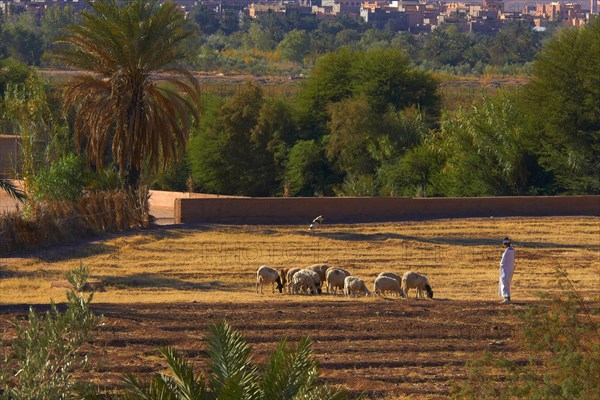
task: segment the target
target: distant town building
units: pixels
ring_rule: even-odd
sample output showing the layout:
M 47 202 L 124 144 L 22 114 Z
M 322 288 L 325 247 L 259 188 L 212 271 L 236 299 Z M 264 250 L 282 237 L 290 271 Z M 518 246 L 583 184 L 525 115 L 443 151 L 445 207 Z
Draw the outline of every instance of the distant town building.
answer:
M 557 1 L 549 3 L 528 3 L 523 7 L 513 4 L 509 6 L 502 0 L 452 1 L 429 0 L 239 0 L 172 0 L 180 6 L 187 16 L 198 4 L 203 4 L 220 14 L 228 12 L 240 17 L 244 14 L 254 18 L 267 13 L 277 13 L 294 14 L 299 16 L 314 15 L 320 18 L 334 18 L 338 13 L 358 17 L 376 27 L 404 31 L 418 32 L 429 31 L 442 23 L 455 24 L 460 30 L 492 34 L 498 31 L 506 22 L 514 20 L 524 20 L 537 27 L 545 25 L 547 21 L 556 21 L 566 26 L 581 26 L 588 22 L 593 15 L 598 13 L 598 0 L 590 0 L 590 11 L 583 10 L 581 4 L 569 2 Z M 72 6 L 76 12 L 88 7 L 87 0 L 0 0 L 0 10 L 4 14 L 19 13 L 24 12 L 40 16 L 50 7 Z

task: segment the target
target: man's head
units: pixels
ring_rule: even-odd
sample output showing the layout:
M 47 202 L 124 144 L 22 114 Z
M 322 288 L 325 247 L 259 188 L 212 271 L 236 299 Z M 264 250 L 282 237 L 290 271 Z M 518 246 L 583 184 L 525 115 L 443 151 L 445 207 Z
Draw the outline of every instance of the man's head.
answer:
M 510 247 L 511 245 L 511 240 L 507 237 L 506 236 L 503 240 L 503 245 L 506 247 Z

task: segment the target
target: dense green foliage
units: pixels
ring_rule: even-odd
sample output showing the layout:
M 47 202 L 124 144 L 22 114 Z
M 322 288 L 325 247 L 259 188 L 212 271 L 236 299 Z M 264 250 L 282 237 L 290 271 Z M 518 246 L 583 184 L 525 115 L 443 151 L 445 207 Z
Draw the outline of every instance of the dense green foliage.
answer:
M 131 376 L 126 378 L 126 393 L 124 398 L 133 400 L 184 399 L 202 400 L 207 399 L 284 400 L 302 399 L 307 400 L 338 400 L 349 399 L 345 392 L 332 390 L 317 382 L 318 374 L 317 364 L 312 355 L 312 341 L 308 338 L 302 338 L 296 346 L 291 346 L 284 340 L 280 342 L 275 351 L 263 366 L 255 364 L 251 355 L 251 348 L 241 335 L 225 322 L 211 326 L 207 337 L 208 369 L 205 373 L 196 374 L 186 360 L 171 349 L 167 348 L 160 350 L 168 365 L 169 373 L 156 374 L 149 383 L 141 383 Z
M 433 147 L 442 155 L 445 161 L 443 167 L 436 176 L 430 180 L 438 192 L 453 196 L 467 196 L 524 194 L 534 194 L 543 188 L 548 174 L 543 172 L 537 163 L 530 134 L 531 130 L 527 122 L 527 117 L 517 104 L 516 96 L 503 93 L 492 99 L 488 99 L 469 110 L 460 110 L 443 116 L 440 129 L 432 143 Z
M 294 100 L 288 104 L 267 99 L 259 87 L 252 86 L 205 114 L 206 120 L 187 152 L 197 190 L 229 194 L 258 195 L 318 195 L 335 193 L 341 195 L 474 196 L 523 195 L 570 193 L 598 193 L 598 148 L 599 144 L 597 76 L 591 71 L 599 68 L 597 58 L 582 48 L 598 48 L 598 22 L 580 29 L 568 29 L 551 40 L 534 65 L 534 80 L 525 89 L 502 91 L 469 107 L 441 113 L 436 80 L 430 75 L 414 68 L 405 54 L 395 49 L 377 49 L 364 52 L 346 47 L 318 59 Z M 574 55 L 565 50 L 564 62 L 547 54 L 564 45 L 580 56 L 575 66 Z M 278 103 L 278 112 L 265 112 Z M 554 77 L 564 72 L 567 76 L 557 81 Z M 262 125 L 272 128 L 260 130 L 260 141 L 257 133 Z
M 83 158 L 75 154 L 68 154 L 54 162 L 48 167 L 40 169 L 36 174 L 28 189 L 33 200 L 46 200 L 50 201 L 59 200 L 67 200 L 74 201 L 83 194 L 84 189 L 91 186 L 94 179 L 92 171 L 88 169 Z M 103 177 L 98 176 L 96 182 Z M 105 189 L 111 189 L 115 187 L 108 187 Z
M 560 290 L 557 294 L 541 294 L 542 302 L 521 315 L 522 324 L 519 329 L 519 346 L 529 357 L 527 364 L 523 365 L 504 358 L 500 354 L 488 352 L 469 363 L 470 372 L 468 382 L 456 388 L 455 399 L 480 399 L 484 398 L 509 399 L 569 399 L 578 400 L 596 399 L 600 397 L 600 326 L 598 315 L 600 304 L 596 301 L 589 302 L 580 296 L 564 270 L 557 269 L 557 279 Z M 497 380 L 490 377 L 500 375 L 504 377 L 501 384 L 496 384 Z
M 599 128 L 598 52 L 599 30 L 597 20 L 584 27 L 565 29 L 548 41 L 532 65 L 532 81 L 522 89 L 499 91 L 467 107 L 442 111 L 438 81 L 422 67 L 482 69 L 485 63 L 519 65 L 531 62 L 542 45 L 542 36 L 522 23 L 512 23 L 494 37 L 466 34 L 449 25 L 421 37 L 370 27 L 348 18 L 317 22 L 314 18 L 272 13 L 233 23 L 226 14 L 217 15 L 201 5 L 185 23 L 174 10 L 160 9 L 177 21 L 171 52 L 144 59 L 171 68 L 164 60 L 181 61 L 184 54 L 195 54 L 191 66 L 213 57 L 262 57 L 274 66 L 284 58 L 305 70 L 313 65 L 292 96 L 278 98 L 257 84 L 246 84 L 231 97 L 204 95 L 199 125 L 188 133 L 190 103 L 172 88 L 194 91 L 186 82 L 167 87 L 146 80 L 152 95 L 131 96 L 135 75 L 136 68 L 106 69 L 106 79 L 81 78 L 66 91 L 67 105 L 76 106 L 77 115 L 60 113 L 63 100 L 58 98 L 56 91 L 14 61 L 2 60 L 3 100 L 0 105 L 5 126 L 24 139 L 24 174 L 28 182 L 61 182 L 62 156 L 75 152 L 77 133 L 94 172 L 104 163 L 116 163 L 123 174 L 134 177 L 142 169 L 141 179 L 156 188 L 256 196 L 372 195 L 397 196 L 460 196 L 600 193 Z M 121 23 L 119 9 L 97 1 L 93 13 L 83 14 L 83 24 L 69 26 L 66 42 L 72 41 L 62 60 L 93 65 L 130 65 L 144 42 L 154 55 L 163 47 L 152 47 L 156 34 L 143 35 L 138 47 L 117 41 L 118 47 L 132 51 L 118 59 L 82 56 L 74 49 L 92 48 L 112 35 L 96 16 L 105 11 Z M 151 106 L 155 130 L 149 133 L 135 117 L 138 105 L 162 103 L 167 97 L 175 102 L 160 112 Z M 49 13 L 39 26 L 55 31 L 76 18 L 66 10 Z M 195 36 L 191 23 L 198 23 L 203 36 Z M 3 24 L 25 23 L 21 20 L 4 19 Z M 95 176 L 89 185 L 102 185 L 102 180 Z M 39 152 L 40 140 L 51 145 Z M 178 155 L 189 137 L 184 157 Z M 54 192 L 73 197 L 68 190 Z M 151 17 L 153 11 L 137 17 Z M 160 163 L 165 171 L 155 169 Z
M 576 193 L 600 193 L 600 18 L 595 19 L 583 29 L 569 29 L 562 31 L 545 46 L 533 68 L 532 79 L 527 92 L 527 102 L 538 134 L 536 138 L 542 148 L 540 154 L 540 163 L 555 175 L 557 183 L 561 189 Z
M 225 194 L 258 196 L 331 194 L 334 190 L 333 185 L 340 182 L 348 173 L 357 176 L 374 175 L 381 164 L 401 155 L 420 141 L 428 127 L 435 126 L 439 110 L 439 98 L 436 92 L 437 84 L 430 75 L 414 69 L 405 55 L 395 50 L 375 50 L 365 53 L 344 48 L 321 58 L 303 86 L 295 103 L 287 104 L 281 101 L 266 99 L 262 89 L 254 84 L 248 84 L 236 95 L 223 103 L 213 101 L 206 105 L 200 130 L 192 138 L 188 153 L 193 180 L 198 190 Z

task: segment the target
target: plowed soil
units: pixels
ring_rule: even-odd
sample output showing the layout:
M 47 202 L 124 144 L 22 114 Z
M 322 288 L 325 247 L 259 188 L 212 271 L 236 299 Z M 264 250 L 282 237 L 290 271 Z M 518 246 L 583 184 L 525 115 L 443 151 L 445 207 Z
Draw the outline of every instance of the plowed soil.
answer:
M 132 374 L 144 378 L 164 369 L 165 365 L 157 353 L 160 346 L 171 346 L 191 360 L 197 368 L 204 368 L 206 359 L 204 338 L 209 325 L 223 319 L 240 331 L 253 348 L 257 361 L 263 361 L 283 337 L 294 343 L 303 335 L 313 338 L 313 349 L 320 366 L 323 381 L 329 384 L 346 386 L 352 393 L 365 393 L 371 398 L 398 398 L 431 399 L 444 398 L 451 394 L 453 386 L 464 380 L 467 373 L 465 362 L 482 350 L 490 350 L 500 357 L 516 360 L 525 356 L 516 351 L 516 311 L 528 308 L 528 303 L 505 305 L 489 302 L 384 298 L 375 300 L 359 299 L 340 300 L 329 297 L 317 302 L 295 302 L 267 301 L 263 303 L 196 303 L 127 305 L 119 304 L 95 304 L 94 311 L 104 316 L 104 323 L 88 348 L 91 364 L 85 376 L 108 389 L 119 389 L 123 374 Z M 8 327 L 10 318 L 26 313 L 24 306 L 2 306 L 0 328 L 3 337 L 11 336 Z

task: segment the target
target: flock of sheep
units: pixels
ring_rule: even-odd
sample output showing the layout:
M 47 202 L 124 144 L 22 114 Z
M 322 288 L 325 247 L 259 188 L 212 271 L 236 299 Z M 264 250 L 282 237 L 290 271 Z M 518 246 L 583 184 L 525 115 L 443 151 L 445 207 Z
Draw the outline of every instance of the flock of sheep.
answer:
M 424 292 L 427 292 L 427 298 L 433 298 L 433 291 L 426 276 L 412 271 L 406 272 L 402 277 L 392 272 L 381 272 L 374 281 L 372 293 L 367 287 L 363 279 L 351 275 L 349 271 L 344 269 L 330 266 L 326 264 L 314 264 L 304 269 L 298 268 L 283 269 L 278 270 L 265 266 L 259 267 L 256 274 L 256 290 L 262 294 L 264 285 L 271 284 L 273 293 L 275 293 L 275 284 L 280 293 L 285 289 L 288 294 L 322 294 L 322 286 L 325 282 L 327 293 L 336 295 L 339 290 L 343 291 L 343 295 L 347 297 L 354 297 L 360 295 L 385 295 L 385 292 L 407 298 L 410 289 L 416 289 L 416 297 L 424 298 Z

